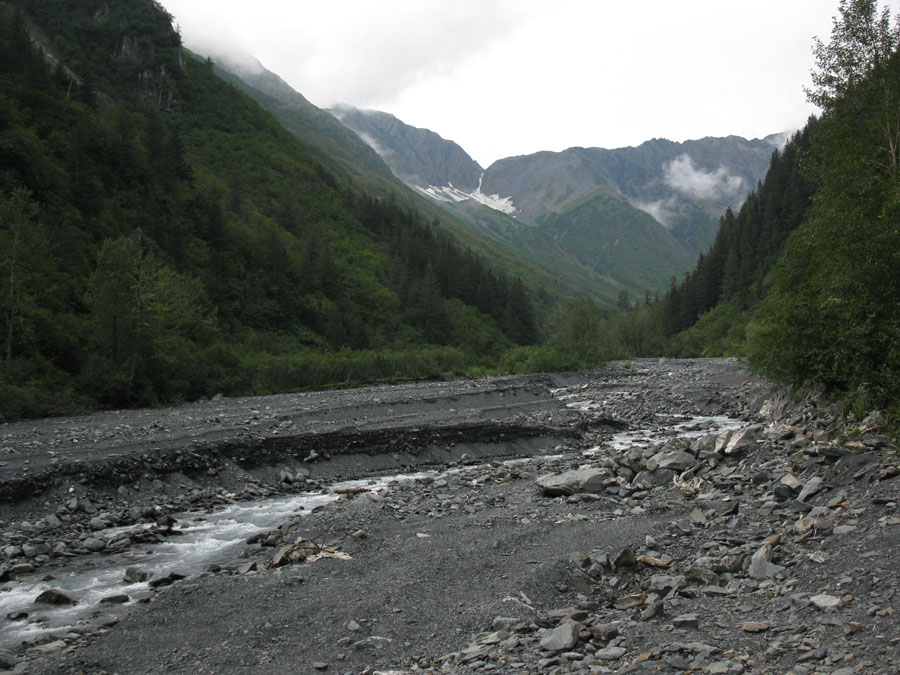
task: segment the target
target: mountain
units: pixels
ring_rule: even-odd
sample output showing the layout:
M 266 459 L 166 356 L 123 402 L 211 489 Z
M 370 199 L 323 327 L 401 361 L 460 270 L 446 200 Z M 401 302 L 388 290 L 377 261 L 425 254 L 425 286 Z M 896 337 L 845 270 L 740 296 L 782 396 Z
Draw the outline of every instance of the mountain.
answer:
M 638 146 L 611 150 L 596 148 L 571 148 L 561 152 L 546 152 L 498 160 L 486 170 L 482 184 L 483 191 L 506 198 L 515 208 L 514 215 L 525 223 L 539 224 L 546 215 L 565 211 L 568 206 L 600 186 L 607 186 L 625 198 L 632 206 L 649 214 L 672 233 L 685 249 L 695 257 L 712 243 L 718 218 L 729 207 L 736 208 L 765 174 L 774 146 L 772 139 L 750 141 L 733 136 L 725 138 L 708 138 L 677 143 L 663 139 L 650 140 Z
M 483 170 L 458 144 L 444 139 L 430 130 L 413 127 L 405 124 L 392 115 L 378 111 L 362 110 L 349 106 L 337 106 L 330 111 L 340 121 L 355 132 L 385 160 L 396 175 L 407 184 L 417 187 L 441 186 L 467 193 L 475 193 L 478 189 Z
M 633 208 L 646 213 L 668 230 L 684 251 L 674 251 L 673 259 L 680 259 L 685 251 L 695 259 L 714 239 L 719 216 L 729 207 L 736 208 L 764 175 L 772 152 L 781 143 L 778 135 L 750 141 L 738 137 L 710 138 L 679 143 L 657 138 L 639 146 L 609 150 L 597 148 L 571 148 L 562 152 L 543 152 L 500 160 L 484 170 L 457 145 L 430 131 L 406 125 L 387 113 L 342 107 L 332 112 L 375 149 L 402 180 L 437 200 L 455 204 L 470 198 L 503 212 L 526 224 L 540 226 L 549 215 L 563 213 L 600 187 L 607 187 L 623 197 Z
M 0 4 L 0 331 L 4 356 L 0 371 L 0 420 L 101 406 L 149 405 L 216 394 L 258 393 L 387 378 L 432 376 L 492 366 L 508 348 L 537 340 L 531 294 L 518 276 L 496 267 L 449 235 L 428 200 L 421 211 L 390 189 L 397 182 L 380 158 L 340 123 L 271 79 L 282 113 L 320 141 L 308 144 L 243 92 L 218 77 L 214 63 L 186 54 L 169 15 L 153 0 L 22 0 Z
M 246 93 L 302 140 L 309 151 L 321 161 L 364 185 L 368 189 L 383 193 L 396 188 L 393 174 L 378 154 L 355 133 L 327 112 L 315 106 L 277 75 L 267 69 L 253 56 L 233 47 L 226 49 L 207 45 L 202 51 L 203 56 L 211 59 L 215 72 L 223 79 Z
M 548 315 L 560 300 L 568 297 L 590 295 L 610 303 L 614 302 L 621 285 L 582 267 L 576 260 L 556 246 L 551 236 L 533 227 L 525 225 L 492 208 L 488 208 L 466 197 L 457 210 L 445 208 L 447 201 L 436 201 L 419 190 L 401 181 L 369 145 L 331 114 L 316 108 L 275 74 L 264 69 L 255 58 L 229 50 L 212 50 L 207 47 L 204 52 L 212 59 L 215 72 L 269 111 L 306 146 L 307 150 L 331 170 L 348 175 L 355 184 L 402 207 L 419 211 L 435 225 L 495 267 L 511 276 L 520 276 L 529 288 L 538 318 Z

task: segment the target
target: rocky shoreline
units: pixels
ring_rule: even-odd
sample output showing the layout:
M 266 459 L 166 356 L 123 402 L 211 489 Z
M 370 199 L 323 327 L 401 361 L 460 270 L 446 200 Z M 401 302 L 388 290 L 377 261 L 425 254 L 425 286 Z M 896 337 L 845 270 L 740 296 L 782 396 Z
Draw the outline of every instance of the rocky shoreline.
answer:
M 527 672 L 892 673 L 898 670 L 897 545 L 900 541 L 898 452 L 872 418 L 842 429 L 833 408 L 812 398 L 794 401 L 752 378 L 733 360 L 640 360 L 578 375 L 418 385 L 198 404 L 167 416 L 183 424 L 159 424 L 167 412 L 138 410 L 128 422 L 113 414 L 69 422 L 45 421 L 0 427 L 0 446 L 15 450 L 0 457 L 3 547 L 0 551 L 0 593 L 21 575 L 46 574 L 48 591 L 71 558 L 126 555 L 138 544 L 176 537 L 180 512 L 321 490 L 335 480 L 433 468 L 434 474 L 348 489 L 323 506 L 295 515 L 247 540 L 233 561 L 188 578 L 149 579 L 146 593 L 118 598 L 127 611 L 60 631 L 48 631 L 15 652 L 0 653 L 0 666 L 19 672 L 254 672 L 275 667 L 290 672 Z M 59 453 L 75 430 L 96 438 L 94 454 Z M 5 617 L 7 622 L 39 620 L 42 606 L 67 600 L 49 596 Z M 95 536 L 118 526 L 118 540 Z

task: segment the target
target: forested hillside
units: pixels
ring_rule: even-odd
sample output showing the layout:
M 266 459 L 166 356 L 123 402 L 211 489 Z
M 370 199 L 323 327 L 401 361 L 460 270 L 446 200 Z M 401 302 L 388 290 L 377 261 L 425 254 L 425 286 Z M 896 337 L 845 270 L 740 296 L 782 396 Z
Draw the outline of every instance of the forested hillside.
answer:
M 875 0 L 849 0 L 842 2 L 830 43 L 816 42 L 817 68 L 809 98 L 823 110 L 773 159 L 765 180 L 735 215 L 730 210 L 723 216 L 715 244 L 680 283 L 673 279 L 669 292 L 660 300 L 646 298 L 643 307 L 629 309 L 604 324 L 607 353 L 685 356 L 743 354 L 756 371 L 794 384 L 813 383 L 842 398 L 857 413 L 879 407 L 900 418 L 900 194 L 900 26 Z
M 427 376 L 493 364 L 508 347 L 537 339 L 531 303 L 523 282 L 491 269 L 421 215 L 386 198 L 367 195 L 327 167 L 255 102 L 217 77 L 209 64 L 185 56 L 169 16 L 152 0 L 31 0 L 0 5 L 0 318 L 3 340 L 0 419 L 67 411 L 89 406 L 146 404 L 223 393 L 250 393 L 371 379 Z
M 830 43 L 816 43 L 817 66 L 809 96 L 823 111 L 822 122 L 813 132 L 807 165 L 817 187 L 810 216 L 795 232 L 784 255 L 772 271 L 766 294 L 748 326 L 747 354 L 752 366 L 760 372 L 794 383 L 810 381 L 822 384 L 830 391 L 843 392 L 858 412 L 875 407 L 889 409 L 900 423 L 900 192 L 900 22 L 885 9 L 880 14 L 875 0 L 855 0 L 841 4 L 841 15 L 836 18 Z

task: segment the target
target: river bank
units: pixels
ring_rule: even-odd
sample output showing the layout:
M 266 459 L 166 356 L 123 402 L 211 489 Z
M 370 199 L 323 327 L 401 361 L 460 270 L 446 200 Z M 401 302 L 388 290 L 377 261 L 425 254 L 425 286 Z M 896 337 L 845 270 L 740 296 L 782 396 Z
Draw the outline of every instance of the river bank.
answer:
M 5 426 L 0 432 L 2 490 L 4 595 L 39 574 L 45 587 L 61 591 L 72 561 L 115 561 L 148 575 L 101 609 L 100 601 L 73 624 L 30 633 L 27 643 L 9 646 L 3 663 L 19 672 L 257 672 L 274 668 L 292 672 L 678 672 L 896 672 L 896 546 L 898 542 L 896 449 L 873 428 L 849 441 L 839 438 L 834 411 L 817 401 L 785 401 L 731 360 L 623 362 L 593 373 L 452 383 L 433 383 L 256 399 L 211 401 L 168 411 L 139 411 Z M 283 512 L 203 570 L 154 576 L 153 558 L 167 543 L 226 509 L 324 493 L 328 499 L 295 512 Z M 56 607 L 29 597 L 7 612 L 7 623 L 41 627 Z M 342 488 L 334 485 L 349 478 L 365 480 Z

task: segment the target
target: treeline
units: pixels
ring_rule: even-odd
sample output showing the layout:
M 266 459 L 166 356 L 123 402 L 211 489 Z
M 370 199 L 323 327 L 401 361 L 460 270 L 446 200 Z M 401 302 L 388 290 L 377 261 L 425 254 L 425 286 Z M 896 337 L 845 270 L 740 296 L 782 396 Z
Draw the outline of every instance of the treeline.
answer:
M 765 178 L 748 197 L 736 214 L 730 209 L 721 217 L 716 239 L 708 251 L 700 255 L 696 267 L 679 281 L 673 278 L 668 291 L 660 298 L 649 293 L 635 306 L 624 292 L 620 297 L 618 307 L 627 311 L 607 315 L 600 332 L 605 354 L 618 357 L 663 355 L 677 357 L 692 357 L 710 355 L 735 355 L 743 352 L 744 329 L 749 310 L 764 296 L 766 275 L 784 251 L 788 237 L 808 216 L 816 186 L 803 167 L 818 120 L 811 118 L 805 128 L 788 141 L 784 148 L 774 152 Z
M 900 191 L 900 23 L 873 0 L 858 0 L 842 3 L 829 44 L 816 42 L 817 69 L 809 98 L 823 110 L 822 122 L 813 132 L 807 169 L 818 186 L 810 216 L 794 233 L 785 254 L 772 271 L 766 294 L 747 327 L 747 357 L 754 368 L 763 373 L 793 383 L 809 381 L 824 385 L 829 391 L 842 393 L 858 414 L 875 407 L 885 409 L 900 424 Z
M 439 297 L 455 298 L 493 318 L 506 334 L 517 344 L 531 344 L 539 340 L 533 309 L 523 281 L 518 277 L 511 280 L 502 272 L 494 272 L 469 250 L 460 248 L 448 235 L 437 229 L 437 221 L 431 227 L 425 226 L 417 213 L 401 208 L 389 201 L 364 195 L 359 197 L 356 209 L 359 220 L 381 240 L 387 243 L 391 254 L 393 281 L 398 288 L 406 311 L 412 318 L 419 317 L 427 328 L 426 338 L 439 344 L 445 338 L 450 318 L 435 300 Z
M 214 394 L 257 393 L 385 378 L 420 377 L 491 368 L 506 350 L 538 339 L 531 302 L 523 282 L 494 271 L 421 216 L 385 198 L 367 196 L 314 159 L 306 148 L 250 99 L 217 78 L 208 64 L 184 57 L 169 18 L 155 2 L 36 0 L 0 9 L 0 318 L 4 363 L 0 380 L 0 419 L 65 412 L 80 408 L 169 402 Z M 53 60 L 31 42 L 31 21 L 53 41 Z
M 601 325 L 601 340 L 608 355 L 746 355 L 755 371 L 794 384 L 813 383 L 840 397 L 856 414 L 882 407 L 900 428 L 900 230 L 900 24 L 874 0 L 842 1 L 830 43 L 816 42 L 817 69 L 809 98 L 823 110 L 780 153 L 775 153 L 765 180 L 736 214 L 726 212 L 714 245 L 680 284 L 674 281 L 664 298 L 613 315 Z
M 745 309 L 757 302 L 763 295 L 763 281 L 774 262 L 782 255 L 787 238 L 807 217 L 815 185 L 803 172 L 801 163 L 808 150 L 817 120 L 811 119 L 804 129 L 793 137 L 782 150 L 774 152 L 765 179 L 747 198 L 736 215 L 729 208 L 722 217 L 714 244 L 707 253 L 701 254 L 695 268 L 678 284 L 673 280 L 660 308 L 664 337 L 668 338 L 694 325 L 699 317 L 718 305 L 732 301 L 740 309 Z

